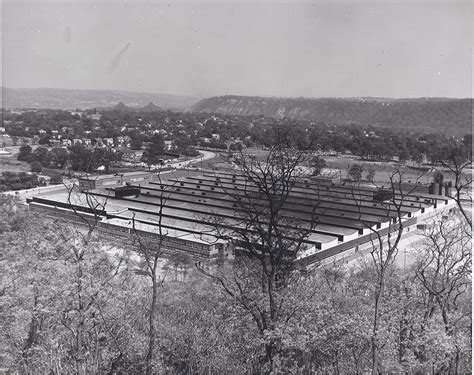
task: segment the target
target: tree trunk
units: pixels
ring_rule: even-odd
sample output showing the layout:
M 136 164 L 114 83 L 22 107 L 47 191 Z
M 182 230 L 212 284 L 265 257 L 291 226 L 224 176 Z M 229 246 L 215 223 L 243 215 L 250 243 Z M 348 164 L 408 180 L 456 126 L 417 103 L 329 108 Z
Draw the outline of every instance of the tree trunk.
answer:
M 23 346 L 22 351 L 22 357 L 26 359 L 29 355 L 29 351 L 36 341 L 37 337 L 38 328 L 40 324 L 38 319 L 36 315 L 37 313 L 38 297 L 38 293 L 36 287 L 34 289 L 34 296 L 33 315 L 30 322 L 27 338 Z
M 378 331 L 380 316 L 380 302 L 382 295 L 384 286 L 384 282 L 383 280 L 384 276 L 382 273 L 379 283 L 379 287 L 375 295 L 374 315 L 373 326 L 373 331 L 371 340 L 372 346 L 372 375 L 376 375 L 381 373 L 380 368 L 379 348 L 378 339 Z
M 149 336 L 147 353 L 146 358 L 146 375 L 151 375 L 153 372 L 153 354 L 155 345 L 156 337 L 155 317 L 157 308 L 157 292 L 158 284 L 156 278 L 156 267 L 155 267 L 154 273 L 152 276 L 152 300 L 150 308 L 149 323 Z
M 274 369 L 274 363 L 275 347 L 273 342 L 271 340 L 271 342 L 265 345 L 266 352 L 265 361 L 265 373 L 268 374 L 272 374 Z
M 83 312 L 81 311 L 78 313 L 80 314 L 79 321 L 77 328 L 77 334 L 76 343 L 77 347 L 76 362 L 76 370 L 78 375 L 83 375 L 86 373 L 85 372 L 83 364 L 84 360 L 83 351 L 83 341 L 84 321 Z
M 79 263 L 77 286 L 78 296 L 78 306 L 79 320 L 77 325 L 76 340 L 76 370 L 78 375 L 84 375 L 85 371 L 83 363 L 84 362 L 83 345 L 84 321 L 85 320 L 84 313 L 84 309 L 82 297 L 82 276 L 83 276 L 81 264 Z M 81 260 L 78 261 L 81 262 Z

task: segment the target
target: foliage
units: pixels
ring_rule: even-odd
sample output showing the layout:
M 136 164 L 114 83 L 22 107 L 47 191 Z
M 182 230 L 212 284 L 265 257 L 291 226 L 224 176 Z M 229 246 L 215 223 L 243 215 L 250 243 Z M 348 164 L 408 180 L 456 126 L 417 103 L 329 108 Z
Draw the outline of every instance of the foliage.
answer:
M 435 123 L 440 133 L 446 131 L 461 133 L 471 128 L 471 117 L 472 99 L 447 99 L 439 98 L 425 99 L 344 99 L 322 98 L 276 98 L 226 95 L 204 99 L 193 106 L 193 111 L 198 112 L 219 113 L 223 115 L 235 115 L 243 113 L 262 115 L 268 118 L 278 118 L 282 116 L 281 112 L 283 107 L 283 115 L 299 121 L 323 121 L 329 123 L 344 124 L 350 122 L 356 124 L 364 124 L 384 129 L 393 129 L 407 131 L 432 131 Z
M 273 118 L 258 116 L 238 116 L 218 114 L 160 111 L 147 112 L 104 110 L 100 121 L 93 121 L 85 116 L 80 119 L 66 111 L 45 110 L 40 113 L 28 112 L 17 114 L 3 111 L 4 120 L 12 121 L 5 125 L 6 132 L 18 142 L 38 136 L 40 144 L 78 139 L 88 139 L 92 141 L 106 137 L 112 138 L 117 146 L 119 137 L 129 137 L 132 149 L 140 149 L 144 142 L 149 142 L 159 132 L 165 141 L 172 141 L 181 154 L 192 156 L 195 148 L 208 147 L 226 150 L 228 141 L 232 141 L 231 147 L 241 144 L 270 147 L 276 145 L 276 136 L 278 132 L 290 130 L 298 141 L 294 144 L 301 149 L 311 148 L 319 152 L 329 152 L 350 153 L 364 159 L 382 161 L 398 157 L 401 163 L 410 162 L 422 163 L 425 157 L 431 162 L 435 164 L 448 158 L 450 143 L 454 143 L 465 154 L 472 154 L 471 135 L 469 128 L 457 133 L 455 138 L 442 132 L 433 132 L 432 126 L 425 129 L 407 129 L 404 125 L 402 131 L 393 126 L 381 128 L 377 126 L 371 126 L 369 122 L 347 123 L 347 119 L 339 123 L 333 119 L 326 121 L 319 119 L 315 121 L 301 119 Z M 383 106 L 384 110 L 393 110 L 394 106 Z M 397 117 L 393 114 L 389 121 Z
M 18 156 L 18 160 L 23 161 L 29 162 L 33 159 L 32 150 L 31 146 L 27 145 L 24 145 L 20 147 Z
M 38 186 L 39 182 L 36 174 L 32 173 L 18 172 L 20 173 L 12 172 L 3 172 L 0 178 L 0 191 L 30 189 Z
M 165 144 L 162 135 L 158 134 L 154 134 L 150 140 L 149 144 L 146 148 L 142 156 L 141 160 L 146 163 L 149 167 L 159 164 L 160 160 L 162 159 L 165 152 Z
M 353 181 L 358 182 L 362 181 L 363 174 L 364 170 L 361 164 L 352 164 L 348 170 L 348 173 L 347 171 L 349 178 Z
M 60 169 L 64 169 L 66 166 L 69 160 L 69 153 L 67 149 L 63 148 L 60 148 L 56 147 L 58 148 L 53 148 L 49 153 L 49 157 L 53 166 L 56 168 Z
M 321 174 L 322 169 L 326 168 L 328 166 L 327 165 L 326 161 L 322 158 L 318 156 L 313 156 L 310 161 L 310 167 L 312 170 L 312 174 L 313 176 L 317 176 Z
M 39 162 L 44 167 L 48 167 L 51 160 L 50 158 L 50 154 L 47 148 L 45 147 L 38 147 L 34 150 L 33 155 L 33 160 Z
M 37 173 L 41 173 L 41 172 L 43 168 L 42 164 L 38 161 L 34 160 L 30 165 L 31 172 Z
M 140 134 L 133 133 L 133 135 L 131 135 L 130 148 L 133 150 L 139 150 L 142 148 L 143 142 L 142 138 L 140 135 Z

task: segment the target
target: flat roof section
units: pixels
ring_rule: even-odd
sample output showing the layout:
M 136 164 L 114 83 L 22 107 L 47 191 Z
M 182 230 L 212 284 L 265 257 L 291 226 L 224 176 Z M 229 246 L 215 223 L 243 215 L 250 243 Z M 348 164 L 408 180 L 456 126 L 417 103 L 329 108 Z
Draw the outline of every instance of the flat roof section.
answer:
M 395 195 L 401 195 L 401 191 L 406 199 L 409 201 L 418 201 L 417 197 L 424 198 L 442 200 L 446 200 L 450 198 L 448 196 L 436 194 L 428 194 L 428 186 L 418 183 L 412 183 L 402 182 L 399 187 L 400 188 L 395 189 Z M 349 190 L 353 190 L 354 186 L 349 183 L 338 184 L 330 181 L 314 181 L 311 177 L 307 177 L 306 182 L 298 182 L 295 186 L 302 187 L 313 187 L 317 188 L 326 187 L 330 187 L 334 190 L 343 192 Z M 240 175 L 227 172 L 218 171 L 214 174 L 205 172 L 203 176 L 214 177 L 221 179 L 244 179 L 244 177 Z M 382 187 L 377 186 L 369 187 L 362 185 L 355 187 L 359 192 L 360 193 L 364 193 L 371 194 L 375 191 L 382 189 L 391 190 L 390 187 L 380 186 Z
M 383 210 L 378 210 L 378 214 L 372 211 L 368 212 L 366 208 L 373 209 L 375 202 L 370 208 L 366 205 L 362 206 L 357 206 L 353 201 L 352 204 L 344 202 L 336 202 L 333 200 L 326 200 L 313 198 L 289 197 L 286 203 L 291 211 L 297 211 L 296 207 L 303 207 L 308 209 L 302 209 L 301 211 L 311 212 L 314 206 L 317 212 L 322 215 L 353 218 L 360 222 L 364 222 L 377 223 L 389 220 L 389 216 L 393 218 L 397 216 L 395 211 Z M 209 198 L 219 199 L 230 202 L 234 202 L 241 190 L 236 189 L 227 191 L 221 189 L 216 186 L 213 191 L 211 186 L 201 183 L 196 184 L 188 181 L 180 181 L 179 186 L 176 187 L 176 192 L 181 193 L 185 190 L 196 196 L 205 196 Z M 151 186 L 161 185 L 150 181 Z M 253 203 L 257 204 L 257 198 L 255 198 Z M 316 205 L 311 205 L 312 202 L 316 202 Z M 235 192 L 235 196 L 230 194 Z M 149 190 L 149 187 L 144 188 Z
M 232 218 L 236 217 L 236 209 L 230 205 L 226 206 L 221 204 L 212 204 L 212 198 L 208 199 L 201 198 L 193 201 L 177 200 L 172 196 L 167 198 L 167 203 L 165 208 L 169 208 L 176 211 L 176 214 L 181 213 L 177 210 L 185 210 L 202 215 L 210 214 L 211 215 L 221 216 L 227 218 Z M 318 222 L 315 226 L 315 230 L 325 231 L 330 234 L 341 235 L 353 235 L 358 230 L 344 227 L 339 227 Z M 123 198 L 126 200 L 130 200 L 138 202 L 143 202 L 153 204 L 160 204 L 160 199 L 152 195 L 141 195 L 137 198 Z M 314 219 L 309 215 L 305 218 L 308 220 Z M 288 218 L 291 219 L 296 216 L 290 217 Z M 206 207 L 210 209 L 205 210 Z
M 388 218 L 383 218 L 386 220 L 375 219 L 366 214 L 362 214 L 341 210 L 329 209 L 322 207 L 317 207 L 313 210 L 309 205 L 297 204 L 290 202 L 283 206 L 283 212 L 291 212 L 293 216 L 297 215 L 304 219 L 313 216 L 317 216 L 320 222 L 338 226 L 350 229 L 359 229 L 366 228 L 365 221 L 370 225 L 374 225 L 382 221 L 388 221 Z M 200 204 L 210 207 L 220 208 L 225 207 L 232 207 L 235 201 L 222 192 L 212 192 L 204 196 L 191 194 L 196 190 L 190 187 L 180 187 L 180 191 L 174 191 L 172 195 L 166 199 L 170 201 L 185 202 Z M 145 196 L 153 196 L 156 192 L 160 193 L 160 189 L 149 187 L 142 187 L 142 191 L 145 192 Z M 237 207 L 232 210 L 239 209 Z M 152 193 L 148 194 L 149 190 Z
M 370 193 L 361 192 L 358 188 L 352 188 L 349 192 L 345 190 L 338 193 L 338 189 L 331 186 L 327 185 L 324 187 L 321 186 L 317 189 L 311 189 L 299 187 L 295 187 L 292 191 L 292 198 L 298 198 L 311 200 L 330 201 L 356 206 L 356 201 L 358 205 L 375 207 L 374 205 L 373 196 L 379 189 L 370 190 Z M 217 185 L 215 180 L 205 177 L 201 178 L 191 177 L 188 180 L 198 181 L 199 184 L 206 185 L 213 184 L 230 191 L 235 188 L 250 191 L 256 191 L 255 187 L 246 183 L 241 179 L 237 179 L 231 183 L 227 177 L 224 182 L 221 178 Z M 428 207 L 429 204 L 408 195 L 399 199 L 395 199 L 396 203 L 401 205 L 405 213 L 416 211 L 416 207 Z M 384 202 L 385 205 L 393 206 L 392 202 Z

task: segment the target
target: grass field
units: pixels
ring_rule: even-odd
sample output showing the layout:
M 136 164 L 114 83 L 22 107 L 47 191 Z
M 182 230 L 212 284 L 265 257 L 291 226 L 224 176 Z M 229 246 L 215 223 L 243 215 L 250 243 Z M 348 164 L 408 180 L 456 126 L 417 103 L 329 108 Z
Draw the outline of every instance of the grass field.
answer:
M 4 156 L 0 156 L 0 172 L 29 172 L 30 170 L 29 164 L 25 162 L 19 161 L 16 158 L 16 156 L 8 155 L 2 155 Z
M 432 181 L 434 173 L 427 165 L 419 169 L 415 169 L 395 162 L 376 162 L 361 160 L 355 157 L 331 156 L 322 156 L 329 168 L 341 170 L 341 178 L 347 178 L 347 171 L 352 164 L 359 164 L 366 168 L 370 166 L 375 169 L 375 183 L 379 184 L 388 183 L 391 175 L 398 170 L 403 174 L 403 180 L 415 182 L 428 183 Z M 225 161 L 223 157 L 217 156 L 218 157 L 202 162 L 202 169 L 226 170 L 231 168 L 231 165 Z M 244 150 L 244 153 L 253 156 L 260 160 L 264 160 L 267 155 L 268 151 L 261 148 L 253 147 Z M 195 165 L 200 168 L 200 165 Z

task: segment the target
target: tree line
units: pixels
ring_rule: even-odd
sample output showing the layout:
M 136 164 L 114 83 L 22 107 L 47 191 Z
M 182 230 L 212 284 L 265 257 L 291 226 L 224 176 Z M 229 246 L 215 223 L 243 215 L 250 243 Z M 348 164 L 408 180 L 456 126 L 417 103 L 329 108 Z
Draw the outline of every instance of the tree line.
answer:
M 39 146 L 33 151 L 30 145 L 25 145 L 21 146 L 17 158 L 21 161 L 29 162 L 32 172 L 40 172 L 45 168 L 50 168 L 64 170 L 68 165 L 74 171 L 80 171 L 89 172 L 97 170 L 97 167 L 104 166 L 107 173 L 112 164 L 120 161 L 122 157 L 122 153 L 112 147 L 87 147 L 81 144 L 76 144 L 66 148 L 58 147 L 48 148 L 43 146 Z
M 402 161 L 412 160 L 416 162 L 422 162 L 426 156 L 429 162 L 434 163 L 439 159 L 446 157 L 446 142 L 455 142 L 471 149 L 472 133 L 456 138 L 448 134 L 411 131 L 399 131 L 360 124 L 332 124 L 319 121 L 298 121 L 285 118 L 281 119 L 267 118 L 260 116 L 233 116 L 217 114 L 195 113 L 177 113 L 169 111 L 143 113 L 139 112 L 103 111 L 101 119 L 96 121 L 63 111 L 48 110 L 39 113 L 29 112 L 22 114 L 4 114 L 6 132 L 12 136 L 32 137 L 39 136 L 39 143 L 47 145 L 53 136 L 52 131 L 56 131 L 65 138 L 116 138 L 120 136 L 130 136 L 133 149 L 140 148 L 143 143 L 149 141 L 156 130 L 163 131 L 164 141 L 173 141 L 178 152 L 185 154 L 195 152 L 195 147 L 208 147 L 226 149 L 229 141 L 239 139 L 246 147 L 263 145 L 267 147 L 275 145 L 275 127 L 281 132 L 292 131 L 299 140 L 298 146 L 303 149 L 309 142 L 315 150 L 344 153 L 349 152 L 364 159 L 375 160 L 390 160 L 395 157 Z M 46 133 L 40 134 L 40 129 Z

